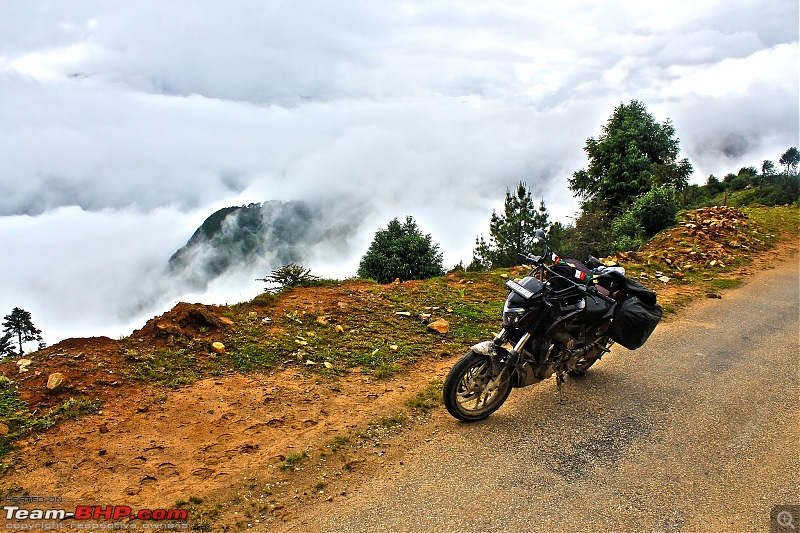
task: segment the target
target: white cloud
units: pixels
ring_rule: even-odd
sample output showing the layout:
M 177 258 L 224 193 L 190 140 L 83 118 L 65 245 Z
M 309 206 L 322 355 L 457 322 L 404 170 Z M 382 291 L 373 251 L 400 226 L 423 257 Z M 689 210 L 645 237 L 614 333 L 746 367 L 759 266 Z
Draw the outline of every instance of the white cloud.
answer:
M 135 320 L 140 319 L 160 306 L 152 304 L 140 309 L 132 308 L 142 295 L 154 294 L 152 283 L 159 283 L 163 265 L 176 248 L 184 243 L 186 234 L 196 222 L 173 210 L 159 209 L 147 213 L 113 210 L 87 212 L 75 207 L 58 209 L 36 217 L 22 216 L 4 217 L 0 226 L 0 240 L 4 247 L 0 299 L 5 314 L 16 306 L 30 311 L 35 324 L 42 330 L 45 340 L 50 342 L 70 336 L 95 334 L 120 335 Z
M 561 221 L 577 209 L 565 183 L 572 172 L 586 165 L 582 148 L 587 137 L 596 135 L 616 105 L 631 98 L 642 99 L 658 120 L 673 119 L 683 150 L 697 168 L 696 182 L 778 157 L 787 147 L 798 144 L 798 6 L 795 0 L 780 0 L 767 6 L 754 0 L 652 3 L 630 2 L 426 2 L 378 3 L 365 1 L 231 2 L 140 0 L 136 2 L 44 1 L 0 3 L 0 238 L 13 261 L 0 265 L 0 307 L 28 306 L 48 337 L 118 330 L 138 318 L 129 305 L 154 293 L 141 289 L 206 216 L 219 207 L 256 201 L 350 197 L 364 200 L 370 211 L 344 248 L 309 250 L 314 272 L 343 277 L 353 273 L 375 230 L 393 218 L 411 215 L 442 245 L 446 265 L 469 259 L 476 234 L 486 232 L 492 208 L 500 207 L 505 189 L 525 179 Z M 186 296 L 216 301 L 250 294 L 250 272 L 219 281 L 208 294 Z M 55 264 L 63 275 L 57 282 L 45 273 Z M 172 294 L 154 307 L 171 305 Z
M 754 93 L 754 88 L 766 84 L 777 88 L 788 95 L 798 91 L 798 78 L 786 74 L 797 70 L 798 43 L 779 45 L 773 48 L 756 51 L 744 57 L 725 58 L 715 64 L 677 67 L 673 70 L 677 77 L 661 93 L 666 97 L 672 99 L 694 96 L 722 98 L 736 96 L 747 96 Z

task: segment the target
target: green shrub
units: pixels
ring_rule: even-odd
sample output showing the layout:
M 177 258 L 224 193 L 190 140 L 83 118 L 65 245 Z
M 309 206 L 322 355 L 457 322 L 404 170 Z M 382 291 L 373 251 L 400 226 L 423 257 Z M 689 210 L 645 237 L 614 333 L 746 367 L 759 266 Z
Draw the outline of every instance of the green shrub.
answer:
M 279 290 L 283 290 L 299 286 L 314 286 L 321 278 L 310 274 L 310 269 L 307 269 L 301 265 L 291 263 L 273 271 L 269 276 L 256 280 L 277 284 Z
M 622 235 L 614 240 L 612 243 L 612 251 L 617 252 L 637 251 L 643 243 L 643 239 L 626 235 Z
M 385 229 L 379 229 L 365 256 L 361 260 L 358 272 L 359 277 L 372 279 L 385 284 L 397 279 L 405 281 L 415 279 L 426 279 L 442 275 L 444 271 L 442 254 L 438 251 L 438 244 L 433 244 L 430 234 L 424 236 L 411 216 L 407 216 L 405 223 L 400 223 L 397 218 L 393 219 Z
M 635 201 L 632 209 L 636 218 L 640 223 L 644 231 L 645 237 L 652 237 L 660 231 L 675 224 L 677 220 L 678 202 L 677 204 L 676 193 L 674 187 L 664 186 L 662 187 L 653 187 L 642 196 Z
M 654 187 L 637 199 L 631 207 L 612 221 L 611 226 L 612 251 L 624 251 L 637 250 L 647 238 L 652 237 L 660 231 L 676 223 L 678 206 L 675 189 L 668 186 Z

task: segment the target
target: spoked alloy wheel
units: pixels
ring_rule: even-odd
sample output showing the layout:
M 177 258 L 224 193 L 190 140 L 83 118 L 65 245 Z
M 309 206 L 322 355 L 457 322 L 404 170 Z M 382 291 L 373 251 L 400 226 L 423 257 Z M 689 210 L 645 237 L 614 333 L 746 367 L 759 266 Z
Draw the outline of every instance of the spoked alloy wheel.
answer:
M 470 422 L 481 420 L 487 417 L 501 406 L 507 398 L 511 390 L 511 384 L 507 374 L 499 379 L 493 378 L 491 364 L 488 357 L 471 351 L 459 360 L 451 370 L 446 379 L 443 388 L 443 401 L 450 414 L 461 421 Z

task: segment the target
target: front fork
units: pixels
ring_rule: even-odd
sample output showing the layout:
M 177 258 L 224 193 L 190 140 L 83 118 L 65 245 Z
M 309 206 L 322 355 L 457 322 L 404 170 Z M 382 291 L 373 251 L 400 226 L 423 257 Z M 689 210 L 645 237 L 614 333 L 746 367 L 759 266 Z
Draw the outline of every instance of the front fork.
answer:
M 498 335 L 491 341 L 482 342 L 473 346 L 471 351 L 488 356 L 492 370 L 492 379 L 489 384 L 490 387 L 496 386 L 505 378 L 510 378 L 514 368 L 517 364 L 521 353 L 525 344 L 529 341 L 531 334 L 529 333 L 524 334 L 511 350 L 506 350 L 503 346 L 507 339 L 507 332 L 503 328 Z M 503 360 L 501 365 L 501 357 Z
M 504 366 L 504 370 L 508 370 L 508 371 L 516 365 L 519 360 L 519 357 L 525 345 L 531 337 L 531 333 L 525 333 L 508 353 L 508 356 L 505 361 Z M 492 342 L 497 347 L 503 346 L 507 339 L 507 333 L 505 329 L 502 329 Z

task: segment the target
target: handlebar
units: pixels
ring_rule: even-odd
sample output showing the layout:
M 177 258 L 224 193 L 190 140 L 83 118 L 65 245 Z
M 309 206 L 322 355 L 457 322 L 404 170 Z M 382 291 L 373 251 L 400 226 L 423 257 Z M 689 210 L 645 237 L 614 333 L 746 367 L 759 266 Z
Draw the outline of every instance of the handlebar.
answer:
M 598 297 L 608 303 L 614 303 L 616 300 L 603 294 L 596 290 L 590 291 L 588 287 L 593 285 L 578 281 L 554 271 L 544 263 L 549 254 L 543 256 L 526 253 L 520 253 L 519 256 L 533 263 L 534 267 L 531 271 L 531 275 L 535 270 L 540 269 L 540 276 L 545 271 L 550 275 L 564 279 L 570 283 L 572 287 L 564 290 L 577 290 L 591 297 Z M 591 278 L 595 279 L 600 278 L 611 277 L 619 274 L 614 270 L 597 270 L 597 268 L 606 266 L 591 254 L 585 263 L 587 267 L 592 269 Z M 555 261 L 560 259 L 556 254 L 552 254 L 551 258 Z
M 519 255 L 523 258 L 531 261 L 536 265 L 543 264 L 543 256 L 533 255 L 525 253 L 520 253 Z

